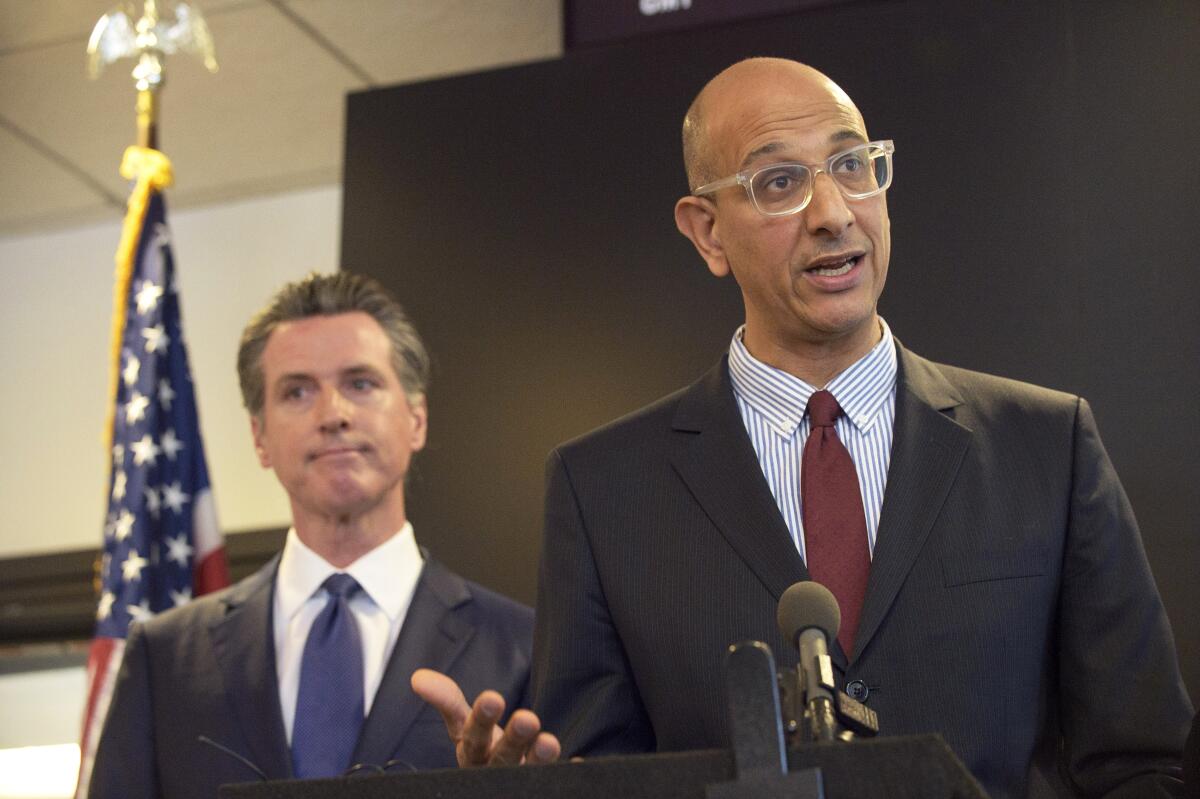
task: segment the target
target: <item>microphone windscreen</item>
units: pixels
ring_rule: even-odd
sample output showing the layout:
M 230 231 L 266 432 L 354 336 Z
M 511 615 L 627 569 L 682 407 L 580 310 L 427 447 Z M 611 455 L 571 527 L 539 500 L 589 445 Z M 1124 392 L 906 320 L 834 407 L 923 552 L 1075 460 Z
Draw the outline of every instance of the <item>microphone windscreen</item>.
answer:
M 829 640 L 836 638 L 840 625 L 840 610 L 834 595 L 824 586 L 814 581 L 802 581 L 791 585 L 782 595 L 777 608 L 777 622 L 779 630 L 785 639 L 794 645 L 799 634 L 809 628 L 818 628 L 824 631 Z

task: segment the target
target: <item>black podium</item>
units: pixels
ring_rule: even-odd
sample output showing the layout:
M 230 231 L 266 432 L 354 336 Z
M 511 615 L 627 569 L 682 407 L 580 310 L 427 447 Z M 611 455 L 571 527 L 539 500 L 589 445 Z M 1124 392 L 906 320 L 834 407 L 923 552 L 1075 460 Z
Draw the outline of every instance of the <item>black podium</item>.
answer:
M 706 750 L 693 752 L 610 757 L 540 766 L 460 769 L 315 780 L 246 783 L 221 787 L 219 799 L 459 799 L 532 797 L 574 799 L 707 799 L 711 796 L 772 797 L 806 797 L 806 780 L 791 785 L 736 771 L 734 754 L 728 750 Z M 918 799 L 986 799 L 986 794 L 938 735 L 929 735 L 810 745 L 789 751 L 787 757 L 789 775 L 819 774 L 826 799 Z
M 754 641 L 731 646 L 726 663 L 727 699 L 729 711 L 729 749 L 607 757 L 537 766 L 455 769 L 323 779 L 246 783 L 221 787 L 219 799 L 511 799 L 530 797 L 549 799 L 878 799 L 987 799 L 985 792 L 938 735 L 836 740 L 787 747 L 785 729 L 796 727 L 795 711 L 781 707 L 781 676 L 767 645 Z

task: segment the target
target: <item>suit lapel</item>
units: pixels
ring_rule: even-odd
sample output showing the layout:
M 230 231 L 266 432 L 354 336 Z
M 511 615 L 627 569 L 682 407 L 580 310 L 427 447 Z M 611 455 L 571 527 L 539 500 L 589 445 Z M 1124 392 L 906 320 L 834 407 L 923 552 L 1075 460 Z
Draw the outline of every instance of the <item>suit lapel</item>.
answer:
M 808 574 L 767 484 L 737 408 L 725 358 L 704 377 L 684 392 L 673 422 L 674 444 L 671 454 L 672 464 L 702 508 L 728 542 L 776 600 L 795 581 L 808 579 Z
M 471 600 L 470 592 L 463 580 L 428 558 L 428 554 L 403 624 L 358 742 L 353 759 L 355 763 L 383 764 L 397 753 L 413 723 L 426 705 L 411 689 L 410 680 L 412 672 L 424 666 L 447 674 L 474 634 L 475 628 L 462 612 Z
M 944 412 L 962 403 L 961 397 L 932 364 L 907 351 L 897 341 L 898 365 L 895 425 L 887 485 L 880 517 L 868 586 L 856 639 L 856 653 L 862 652 L 882 622 L 930 532 L 954 481 L 972 434 Z
M 279 701 L 276 666 L 273 647 L 272 610 L 274 579 L 279 559 L 278 555 L 254 575 L 236 586 L 224 601 L 226 606 L 224 616 L 212 624 L 209 631 L 215 657 L 220 668 L 231 707 L 250 750 L 249 758 L 273 780 L 291 777 L 291 764 Z

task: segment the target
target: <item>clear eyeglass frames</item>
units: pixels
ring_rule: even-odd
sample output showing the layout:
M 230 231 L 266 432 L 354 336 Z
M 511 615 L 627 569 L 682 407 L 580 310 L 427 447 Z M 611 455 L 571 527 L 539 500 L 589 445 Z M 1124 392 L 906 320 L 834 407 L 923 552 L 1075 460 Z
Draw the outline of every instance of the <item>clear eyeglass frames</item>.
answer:
M 811 200 L 816 176 L 822 172 L 831 177 L 846 198 L 853 200 L 865 199 L 885 191 L 891 184 L 894 143 L 890 140 L 879 140 L 859 145 L 832 155 L 819 167 L 794 162 L 780 163 L 744 170 L 736 174 L 698 187 L 692 193 L 696 196 L 703 196 L 734 185 L 742 185 L 758 211 L 766 216 L 781 216 L 797 213 L 805 208 Z

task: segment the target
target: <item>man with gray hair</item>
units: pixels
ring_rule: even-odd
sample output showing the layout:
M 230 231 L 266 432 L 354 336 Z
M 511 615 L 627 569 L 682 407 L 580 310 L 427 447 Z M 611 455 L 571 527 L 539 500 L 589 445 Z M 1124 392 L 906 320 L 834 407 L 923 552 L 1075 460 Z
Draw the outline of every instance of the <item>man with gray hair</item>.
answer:
M 427 441 L 429 356 L 403 309 L 373 280 L 344 272 L 309 277 L 284 287 L 244 329 L 238 354 L 239 378 L 259 462 L 273 470 L 289 497 L 293 519 L 283 550 L 261 570 L 223 592 L 200 599 L 133 627 L 96 757 L 91 798 L 213 797 L 220 785 L 250 779 L 337 776 L 358 765 L 405 769 L 454 766 L 455 754 L 436 713 L 410 692 L 410 674 L 424 666 L 451 674 L 468 693 L 495 687 L 510 708 L 526 705 L 533 620 L 529 609 L 454 575 L 418 548 L 406 511 L 405 482 L 413 457 Z

